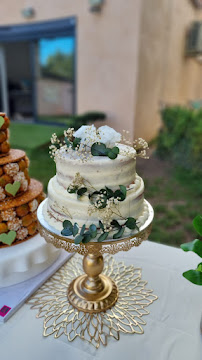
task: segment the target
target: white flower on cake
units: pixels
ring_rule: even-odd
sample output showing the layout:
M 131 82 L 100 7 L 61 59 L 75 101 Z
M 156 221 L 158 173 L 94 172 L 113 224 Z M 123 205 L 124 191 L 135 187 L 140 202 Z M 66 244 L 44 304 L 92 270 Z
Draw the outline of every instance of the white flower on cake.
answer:
M 86 147 L 86 151 L 90 151 L 90 147 L 95 143 L 97 142 L 105 144 L 106 146 L 110 148 L 114 147 L 116 143 L 121 141 L 121 134 L 117 132 L 112 128 L 106 125 L 102 126 L 97 129 L 94 125 L 88 126 L 82 125 L 75 133 L 74 131 L 74 136 L 78 138 L 81 138 L 80 146 L 85 147 Z
M 116 131 L 112 128 L 106 125 L 99 127 L 97 131 L 99 134 L 101 140 L 100 141 L 100 142 L 105 144 L 107 147 L 111 148 L 115 146 L 115 144 L 121 141 L 121 134 Z
M 90 147 L 91 147 L 93 143 L 100 142 L 100 138 L 98 136 L 96 132 L 96 127 L 93 125 L 89 126 L 83 125 L 75 132 L 74 133 L 74 137 L 79 138 L 81 139 L 80 144 L 80 148 L 86 147 L 86 151 L 90 151 Z

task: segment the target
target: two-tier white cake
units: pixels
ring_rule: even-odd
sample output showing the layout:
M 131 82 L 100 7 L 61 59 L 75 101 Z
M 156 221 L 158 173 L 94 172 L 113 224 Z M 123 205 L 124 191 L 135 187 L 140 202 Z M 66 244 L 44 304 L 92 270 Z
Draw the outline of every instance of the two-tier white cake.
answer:
M 121 139 L 121 135 L 114 130 L 106 126 L 97 129 L 93 126 L 83 126 L 76 132 L 71 129 L 65 132 L 66 138 L 66 144 L 58 146 L 58 140 L 54 135 L 52 142 L 57 144 L 57 149 L 54 144 L 52 147 L 56 164 L 56 175 L 49 181 L 48 188 L 48 198 L 45 202 L 43 208 L 43 217 L 52 229 L 59 231 L 64 235 L 76 237 L 78 242 L 82 241 L 81 237 L 78 238 L 79 233 L 83 237 L 83 242 L 94 241 L 100 241 L 111 238 L 120 238 L 134 234 L 138 231 L 139 227 L 144 224 L 148 217 L 148 208 L 144 198 L 144 183 L 141 177 L 136 174 L 136 156 L 140 153 L 145 154 L 146 143 L 141 138 L 138 144 L 142 144 L 137 151 L 134 147 L 126 145 L 120 143 Z

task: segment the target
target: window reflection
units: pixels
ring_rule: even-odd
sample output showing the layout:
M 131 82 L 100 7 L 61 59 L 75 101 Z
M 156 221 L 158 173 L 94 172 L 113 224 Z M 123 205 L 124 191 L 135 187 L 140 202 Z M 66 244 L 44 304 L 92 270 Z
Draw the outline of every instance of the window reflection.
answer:
M 36 59 L 37 63 L 37 77 L 36 81 L 37 93 L 37 111 L 39 120 L 50 120 L 59 121 L 73 113 L 74 63 L 74 52 L 75 42 L 73 37 L 56 37 L 58 38 L 44 39 L 39 40 L 37 46 L 37 55 Z

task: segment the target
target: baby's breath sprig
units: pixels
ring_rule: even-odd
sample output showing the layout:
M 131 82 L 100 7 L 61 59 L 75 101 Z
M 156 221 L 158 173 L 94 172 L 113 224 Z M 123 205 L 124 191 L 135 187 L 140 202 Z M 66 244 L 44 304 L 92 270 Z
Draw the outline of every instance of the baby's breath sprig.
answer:
M 53 133 L 51 139 L 50 138 L 51 144 L 60 144 L 60 141 L 57 136 L 56 133 Z
M 121 149 L 120 154 L 124 156 L 128 156 L 134 158 L 134 159 L 138 156 L 146 159 L 150 158 L 147 155 L 146 151 L 149 149 L 148 144 L 144 139 L 140 138 L 137 139 L 133 141 L 131 141 L 129 133 L 129 131 L 123 130 L 122 140 L 124 144 L 129 146 L 129 147 L 125 149 Z M 137 150 L 136 151 L 135 153 L 133 149 Z
M 49 151 L 50 157 L 55 159 L 55 157 L 58 151 L 62 146 L 62 144 L 58 138 L 56 134 L 57 133 L 53 133 L 51 139 L 50 138 L 51 144 L 49 147 Z
M 112 197 L 108 199 L 107 200 L 104 208 L 102 205 L 102 202 L 97 204 L 95 202 L 88 206 L 88 214 L 90 217 L 93 213 L 98 212 L 99 216 L 99 217 L 102 221 L 104 227 L 104 231 L 107 232 L 111 231 L 112 229 L 111 223 L 114 217 L 114 215 L 118 216 L 122 221 L 126 219 L 121 215 L 121 214 L 119 210 L 119 203 L 120 199 L 116 199 L 113 197 Z
M 62 153 L 67 152 L 72 152 L 72 150 L 77 151 L 79 150 L 81 138 L 74 137 L 74 128 L 70 128 L 64 131 L 64 140 L 62 141 L 59 140 L 56 134 L 57 133 L 53 133 L 51 139 L 50 138 L 51 144 L 49 147 L 50 158 L 54 158 L 55 161 L 56 156 L 59 156 L 59 151 L 61 148 L 62 152 Z
M 124 130 L 123 128 L 122 141 L 123 143 L 127 145 L 132 146 L 133 144 L 133 143 L 130 138 L 130 132 L 128 130 Z
M 64 130 L 64 137 L 68 139 L 70 142 L 73 142 L 74 138 L 74 128 L 69 128 L 66 130 Z
M 140 138 L 139 138 L 135 140 L 134 140 L 133 144 L 133 148 L 136 150 L 137 156 L 141 157 L 142 158 L 149 159 L 149 157 L 147 155 L 146 151 L 149 149 L 148 144 L 144 139 Z
M 54 204 L 53 204 L 55 209 L 57 209 L 62 213 L 63 213 L 70 218 L 72 218 L 72 216 L 67 207 L 62 206 L 62 207 L 55 201 L 54 200 Z
M 79 172 L 77 172 L 71 184 L 68 186 L 67 191 L 69 193 L 77 193 L 77 197 L 79 198 L 85 194 L 87 190 L 87 189 L 84 185 L 84 181 L 85 181 L 83 177 L 81 176 Z

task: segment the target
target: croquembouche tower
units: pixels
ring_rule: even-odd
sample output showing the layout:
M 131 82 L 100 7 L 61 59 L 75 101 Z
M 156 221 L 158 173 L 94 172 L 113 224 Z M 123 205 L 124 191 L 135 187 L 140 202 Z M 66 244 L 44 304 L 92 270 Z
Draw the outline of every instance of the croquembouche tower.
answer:
M 0 113 L 0 249 L 10 246 L 10 247 L 25 241 L 37 234 L 37 219 L 36 212 L 39 204 L 45 197 L 43 190 L 43 185 L 38 181 L 34 179 L 30 179 L 28 170 L 29 164 L 29 160 L 24 151 L 17 149 L 10 149 L 9 140 L 9 117 L 4 113 Z

